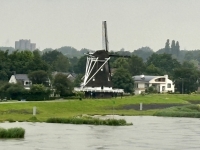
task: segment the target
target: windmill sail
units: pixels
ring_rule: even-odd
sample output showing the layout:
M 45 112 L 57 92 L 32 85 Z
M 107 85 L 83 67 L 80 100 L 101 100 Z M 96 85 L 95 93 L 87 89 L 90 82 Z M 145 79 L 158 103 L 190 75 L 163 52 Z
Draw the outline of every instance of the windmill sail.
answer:
M 109 47 L 108 46 L 108 39 L 107 30 L 107 26 L 106 21 L 103 21 L 102 24 L 102 48 L 107 51 L 108 51 Z

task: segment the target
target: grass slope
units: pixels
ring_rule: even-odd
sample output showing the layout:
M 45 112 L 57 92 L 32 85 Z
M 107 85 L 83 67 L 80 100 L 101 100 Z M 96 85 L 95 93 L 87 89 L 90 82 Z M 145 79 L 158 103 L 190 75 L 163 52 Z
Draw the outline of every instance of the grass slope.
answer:
M 37 108 L 37 116 L 36 114 L 37 120 L 35 121 L 45 121 L 49 118 L 64 118 L 76 116 L 84 114 L 95 115 L 95 114 L 104 115 L 108 114 L 129 115 L 152 115 L 160 109 L 151 109 L 144 111 L 139 111 L 132 109 L 125 109 L 123 106 L 127 105 L 138 104 L 138 108 L 140 103 L 147 104 L 189 104 L 188 100 L 200 100 L 200 95 L 186 95 L 178 94 L 180 95 L 170 94 L 156 94 L 154 95 L 150 95 L 140 96 L 142 95 L 119 98 L 105 99 L 83 99 L 82 101 L 76 100 L 65 100 L 59 101 L 61 100 L 52 101 L 28 102 L 4 103 L 0 102 L 0 121 L 12 120 L 17 121 L 32 121 L 32 110 L 35 105 Z

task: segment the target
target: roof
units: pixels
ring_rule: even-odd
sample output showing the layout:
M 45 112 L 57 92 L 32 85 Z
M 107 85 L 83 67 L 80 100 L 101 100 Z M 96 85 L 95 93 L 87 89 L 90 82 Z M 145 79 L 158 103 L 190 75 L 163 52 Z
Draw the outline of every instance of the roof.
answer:
M 65 72 L 60 72 L 54 71 L 56 72 L 52 72 L 52 75 L 53 77 L 60 73 L 61 74 L 68 76 L 71 75 L 74 77 L 76 77 L 76 74 L 75 73 Z
M 18 80 L 29 80 L 28 76 L 26 75 L 28 74 L 16 74 L 14 75 L 17 81 Z
M 155 78 L 162 77 L 160 76 L 154 76 L 142 75 L 139 75 L 131 77 L 135 80 L 133 81 L 141 81 L 148 82 L 153 79 Z

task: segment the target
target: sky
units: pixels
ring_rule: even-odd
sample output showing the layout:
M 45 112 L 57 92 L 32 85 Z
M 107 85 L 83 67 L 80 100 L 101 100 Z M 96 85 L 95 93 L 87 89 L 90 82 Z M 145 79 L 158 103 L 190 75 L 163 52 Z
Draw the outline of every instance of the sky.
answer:
M 8 46 L 15 47 L 15 41 L 22 39 L 30 39 L 32 43 L 36 43 L 36 47 L 41 50 L 47 48 L 51 48 L 55 49 L 64 46 L 70 46 L 79 50 L 85 48 L 96 50 L 102 49 L 102 21 L 107 21 L 109 48 L 111 50 L 117 51 L 123 48 L 131 52 L 139 48 L 147 46 L 156 51 L 165 46 L 167 39 L 171 40 L 179 41 L 180 49 L 183 50 L 191 50 L 200 49 L 200 0 L 0 0 L 0 46 Z

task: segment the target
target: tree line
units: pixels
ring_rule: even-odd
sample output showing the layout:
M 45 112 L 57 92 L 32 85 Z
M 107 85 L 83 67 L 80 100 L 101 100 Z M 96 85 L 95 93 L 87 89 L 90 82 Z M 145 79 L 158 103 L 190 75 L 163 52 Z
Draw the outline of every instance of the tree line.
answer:
M 0 90 L 2 97 L 6 95 L 9 96 L 8 92 L 12 98 L 16 97 L 17 93 L 24 93 L 20 95 L 34 95 L 36 89 L 44 92 L 35 95 L 42 95 L 47 98 L 52 88 L 55 89 L 54 93 L 64 97 L 72 94 L 73 88 L 74 87 L 80 86 L 81 80 L 85 72 L 86 62 L 87 57 L 84 55 L 80 57 L 70 57 L 57 50 L 47 50 L 43 52 L 36 50 L 32 52 L 30 51 L 14 51 L 10 53 L 9 50 L 0 50 L 0 78 L 1 86 Z M 123 88 L 127 92 L 132 93 L 134 89 L 134 82 L 131 76 L 144 74 L 145 75 L 163 75 L 168 74 L 169 78 L 173 80 L 176 86 L 176 91 L 180 93 L 188 93 L 196 91 L 199 84 L 200 74 L 198 67 L 199 59 L 193 60 L 194 56 L 198 58 L 198 51 L 185 52 L 185 58 L 181 60 L 182 53 L 178 41 L 173 40 L 171 46 L 168 39 L 167 41 L 164 48 L 156 52 L 152 52 L 151 48 L 145 47 L 136 50 L 132 53 L 123 49 L 117 52 L 110 51 L 112 54 L 125 55 L 129 55 L 131 58 L 115 57 L 110 58 L 110 64 L 112 72 L 112 80 L 115 88 Z M 7 85 L 9 79 L 14 73 L 21 74 L 27 74 L 33 83 L 32 89 L 28 93 L 18 86 Z M 52 74 L 53 71 L 62 72 L 68 72 L 76 74 L 76 78 L 73 82 L 69 80 L 65 74 L 59 74 L 53 78 Z M 82 49 L 82 52 L 88 52 L 88 49 Z M 194 53 L 196 55 L 190 55 Z M 49 79 L 50 83 L 47 82 Z

